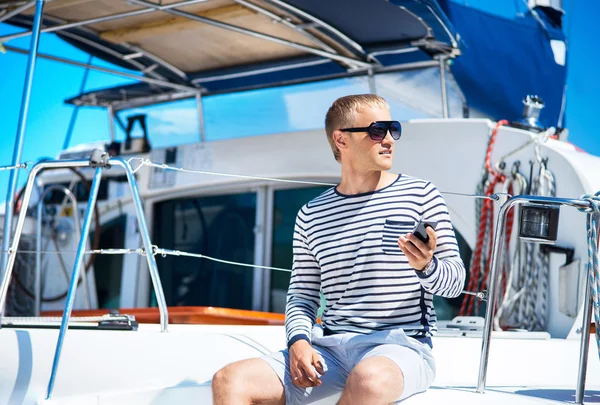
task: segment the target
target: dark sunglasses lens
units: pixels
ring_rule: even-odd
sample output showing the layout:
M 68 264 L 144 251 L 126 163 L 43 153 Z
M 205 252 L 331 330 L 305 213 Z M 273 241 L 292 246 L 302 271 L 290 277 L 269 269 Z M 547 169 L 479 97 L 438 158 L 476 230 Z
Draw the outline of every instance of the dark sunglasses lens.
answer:
M 400 139 L 400 138 L 402 131 L 401 125 L 399 122 L 395 121 L 390 124 L 390 132 L 395 141 L 396 140 Z
M 386 124 L 384 123 L 375 123 L 370 126 L 369 131 L 370 138 L 376 141 L 380 141 L 384 139 L 387 133 L 388 128 Z

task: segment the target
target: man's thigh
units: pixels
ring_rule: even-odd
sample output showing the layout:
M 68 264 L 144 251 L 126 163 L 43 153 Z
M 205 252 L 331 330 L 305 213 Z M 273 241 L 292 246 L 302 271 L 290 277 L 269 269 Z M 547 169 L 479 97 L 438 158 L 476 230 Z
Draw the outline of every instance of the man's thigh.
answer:
M 283 387 L 277 375 L 271 367 L 259 358 L 251 358 L 230 364 L 214 376 L 213 381 L 221 385 L 221 390 L 215 390 L 213 385 L 213 396 L 217 403 L 231 403 L 231 397 L 237 401 L 244 400 L 250 400 L 254 403 L 262 404 L 283 405 L 285 404 Z
M 286 401 L 286 405 L 299 405 L 313 403 L 319 400 L 341 394 L 343 390 L 350 370 L 344 364 L 338 351 L 323 347 L 313 345 L 313 347 L 322 358 L 325 372 L 321 377 L 322 384 L 318 387 L 304 388 L 294 385 L 292 379 L 290 372 L 289 353 L 287 349 L 261 357 L 265 361 L 270 365 L 283 383 L 285 392 Z
M 379 356 L 389 359 L 395 363 L 402 372 L 398 374 L 399 378 L 403 378 L 404 389 L 401 396 L 396 400 L 401 400 L 420 392 L 427 390 L 433 381 L 435 376 L 434 366 L 428 356 L 425 356 L 411 348 L 397 344 L 381 344 L 373 347 L 362 354 L 358 359 L 357 364 L 364 360 L 372 357 Z

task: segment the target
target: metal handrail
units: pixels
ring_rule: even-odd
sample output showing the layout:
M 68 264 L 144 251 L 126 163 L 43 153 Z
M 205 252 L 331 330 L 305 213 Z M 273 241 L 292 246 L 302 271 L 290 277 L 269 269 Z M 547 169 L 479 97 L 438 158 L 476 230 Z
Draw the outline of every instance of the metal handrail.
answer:
M 168 328 L 168 313 L 165 299 L 152 246 L 134 173 L 130 164 L 122 158 L 111 158 L 99 163 L 88 160 L 78 160 L 46 161 L 35 164 L 29 175 L 23 196 L 22 208 L 19 214 L 14 239 L 8 253 L 7 265 L 0 284 L 0 329 L 1 327 L 1 315 L 5 307 L 7 293 L 13 270 L 17 251 L 32 194 L 36 176 L 43 169 L 53 169 L 94 167 L 95 171 L 76 256 L 64 310 L 47 392 L 47 399 L 51 398 L 60 359 L 61 351 L 73 306 L 74 298 L 90 226 L 96 202 L 103 169 L 109 169 L 112 165 L 122 167 L 125 171 L 131 190 L 140 232 L 146 253 L 146 257 L 159 309 L 161 331 L 166 332 Z
M 493 316 L 499 278 L 499 270 L 504 238 L 504 230 L 509 210 L 517 205 L 530 202 L 535 203 L 542 203 L 568 206 L 580 209 L 590 209 L 592 204 L 588 200 L 522 195 L 509 198 L 501 207 L 498 216 L 497 228 L 494 237 L 493 251 L 489 277 L 488 301 L 485 318 L 477 388 L 477 393 L 484 393 L 486 380 L 493 323 Z M 587 368 L 587 350 L 589 346 L 590 320 L 590 304 L 591 298 L 589 284 L 591 279 L 587 277 L 584 305 L 585 304 L 582 328 L 581 345 L 576 393 L 576 398 L 582 398 L 575 403 L 582 403 L 585 386 L 585 376 Z

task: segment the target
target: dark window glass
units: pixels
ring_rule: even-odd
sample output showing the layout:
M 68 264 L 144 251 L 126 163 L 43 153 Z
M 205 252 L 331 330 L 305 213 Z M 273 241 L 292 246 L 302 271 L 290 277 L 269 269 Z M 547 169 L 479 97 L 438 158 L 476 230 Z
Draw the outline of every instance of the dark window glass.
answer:
M 223 260 L 250 264 L 254 264 L 254 233 L 256 210 L 256 193 L 251 193 L 181 199 L 162 202 L 155 206 L 154 240 L 159 247 L 200 254 Z M 241 309 L 252 309 L 253 268 L 215 262 L 211 260 L 179 256 L 169 256 L 163 257 L 156 255 L 157 263 L 168 306 L 211 306 Z M 156 302 L 153 295 L 151 305 L 155 306 Z

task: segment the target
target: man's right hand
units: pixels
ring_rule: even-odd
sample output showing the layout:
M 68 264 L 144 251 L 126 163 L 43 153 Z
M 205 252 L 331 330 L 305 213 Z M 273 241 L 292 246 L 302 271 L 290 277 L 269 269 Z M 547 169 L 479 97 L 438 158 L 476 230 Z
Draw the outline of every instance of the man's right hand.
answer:
M 290 364 L 290 371 L 293 383 L 299 387 L 307 388 L 321 385 L 321 381 L 317 373 L 321 375 L 325 374 L 323 362 L 319 354 L 314 349 L 308 341 L 304 340 L 298 340 L 289 348 Z

